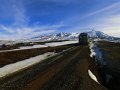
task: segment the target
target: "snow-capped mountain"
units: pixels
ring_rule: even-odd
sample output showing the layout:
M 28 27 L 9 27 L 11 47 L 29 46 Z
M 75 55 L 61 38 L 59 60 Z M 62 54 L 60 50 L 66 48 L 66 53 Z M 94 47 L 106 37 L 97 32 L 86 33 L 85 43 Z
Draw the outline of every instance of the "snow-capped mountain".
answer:
M 60 33 L 54 33 L 46 35 L 39 36 L 28 39 L 17 40 L 13 42 L 14 41 L 9 42 L 11 41 L 6 41 L 2 40 L 1 39 L 0 44 L 7 44 L 5 43 L 10 44 L 10 43 L 13 44 L 23 42 L 23 43 L 26 42 L 37 42 L 52 41 L 67 40 L 78 40 L 78 37 L 80 33 L 66 33 L 62 32 Z M 120 38 L 113 37 L 106 34 L 100 31 L 91 30 L 93 31 L 86 32 L 90 38 L 95 39 L 103 39 L 111 41 L 115 41 L 120 42 Z
M 55 33 L 41 36 L 35 37 L 27 40 L 38 41 L 40 40 L 41 41 L 47 41 L 54 40 L 52 41 L 57 40 L 77 40 L 78 38 L 79 33 L 66 33 L 60 32 L 62 33 Z
M 52 41 L 67 40 L 78 40 L 78 37 L 80 33 L 69 33 L 61 32 L 59 33 L 54 33 L 46 35 L 38 36 L 39 37 L 34 37 L 30 39 L 23 40 L 24 42 L 28 42 L 33 41 L 31 42 L 45 41 Z M 87 33 L 90 38 L 95 39 L 99 39 L 114 40 L 119 40 L 120 42 L 120 38 L 113 37 L 106 34 L 100 31 L 91 30 L 93 31 L 85 32 L 86 33 Z
M 115 37 L 110 36 L 100 31 L 97 31 L 94 30 L 87 32 L 89 37 L 93 38 L 97 39 L 95 38 L 103 39 L 107 39 L 111 40 L 115 38 Z
M 97 31 L 94 30 L 87 32 L 89 37 L 93 39 L 102 39 L 110 41 L 120 42 L 120 38 L 111 36 L 104 33 L 100 31 Z
M 4 44 L 7 45 L 12 45 L 16 43 L 15 41 L 5 40 L 0 40 L 0 46 Z
M 110 37 L 108 35 L 103 33 L 104 32 L 98 31 L 93 30 L 88 32 L 87 32 L 90 38 L 91 37 L 94 38 L 92 37 L 97 38 L 103 38 Z

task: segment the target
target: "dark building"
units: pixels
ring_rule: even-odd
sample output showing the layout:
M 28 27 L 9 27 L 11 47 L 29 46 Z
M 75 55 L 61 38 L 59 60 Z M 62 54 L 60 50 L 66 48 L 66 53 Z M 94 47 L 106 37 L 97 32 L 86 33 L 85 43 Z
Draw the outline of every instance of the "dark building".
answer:
M 88 34 L 86 33 L 81 33 L 79 36 L 79 44 L 82 45 L 87 45 L 88 43 Z

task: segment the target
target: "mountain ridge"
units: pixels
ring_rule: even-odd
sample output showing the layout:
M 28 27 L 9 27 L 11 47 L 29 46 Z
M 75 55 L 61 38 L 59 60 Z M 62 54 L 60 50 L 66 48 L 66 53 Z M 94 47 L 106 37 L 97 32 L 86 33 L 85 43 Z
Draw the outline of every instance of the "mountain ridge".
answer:
M 78 37 L 80 33 L 76 32 L 78 33 L 71 33 L 61 32 L 59 33 L 54 33 L 46 35 L 35 37 L 37 38 L 31 38 L 34 40 L 38 40 L 36 39 L 41 40 L 74 40 L 78 39 Z M 93 31 L 84 32 L 87 33 L 90 38 L 95 39 L 105 39 L 109 40 L 120 39 L 118 37 L 114 37 L 106 34 L 100 31 L 99 31 L 91 30 Z
M 5 40 L 0 40 L 0 44 L 7 44 L 5 43 L 10 44 L 21 43 L 21 42 L 25 43 L 23 42 L 40 42 L 49 41 L 53 41 L 68 40 L 78 40 L 78 37 L 80 33 L 76 32 L 78 33 L 69 33 L 65 32 L 61 32 L 59 33 L 54 33 L 46 35 L 36 36 L 38 37 L 33 37 L 29 39 L 24 39 L 13 41 L 9 41 L 11 40 L 7 41 L 6 40 L 4 41 Z M 87 33 L 89 37 L 89 38 L 94 39 L 102 39 L 111 41 L 115 41 L 120 42 L 120 38 L 118 37 L 114 37 L 106 34 L 100 31 L 90 30 L 92 31 L 85 32 L 83 33 Z

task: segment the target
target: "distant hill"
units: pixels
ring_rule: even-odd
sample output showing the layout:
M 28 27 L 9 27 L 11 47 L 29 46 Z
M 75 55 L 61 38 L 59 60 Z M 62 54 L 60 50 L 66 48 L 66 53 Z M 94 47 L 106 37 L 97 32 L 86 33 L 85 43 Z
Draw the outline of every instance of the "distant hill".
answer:
M 40 42 L 49 41 L 53 41 L 68 40 L 78 40 L 78 37 L 80 33 L 69 33 L 61 32 L 59 33 L 54 33 L 46 35 L 39 36 L 28 39 L 23 39 L 14 41 L 10 41 L 2 40 L 1 39 L 0 44 L 13 44 L 23 42 Z M 111 41 L 115 41 L 120 42 L 120 38 L 115 37 L 111 36 L 108 35 L 100 31 L 91 30 L 91 31 L 85 33 L 88 33 L 88 36 L 93 39 L 102 39 Z
M 54 40 L 52 41 L 57 40 L 77 40 L 78 39 L 78 35 L 81 33 L 66 33 L 63 32 L 59 33 L 55 33 L 47 35 L 40 36 L 33 38 L 27 40 L 30 41 L 28 40 L 32 41 L 43 41 Z M 115 37 L 111 36 L 108 35 L 100 31 L 97 31 L 93 30 L 85 33 L 88 33 L 88 36 L 93 39 L 100 39 L 113 40 L 120 40 L 120 38 Z

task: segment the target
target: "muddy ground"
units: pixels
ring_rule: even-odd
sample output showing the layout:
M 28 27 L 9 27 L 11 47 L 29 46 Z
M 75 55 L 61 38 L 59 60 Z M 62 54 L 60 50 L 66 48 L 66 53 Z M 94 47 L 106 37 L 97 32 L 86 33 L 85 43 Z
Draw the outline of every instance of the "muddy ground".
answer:
M 104 78 L 105 79 L 103 84 L 108 88 L 111 90 L 120 90 L 120 43 L 117 43 L 105 41 L 99 41 L 97 45 L 101 50 L 103 55 L 104 61 L 108 64 L 101 69 L 103 73 L 103 75 L 102 75 Z
M 92 61 L 90 61 L 89 52 L 89 50 L 87 46 L 85 47 L 78 47 L 77 51 L 75 51 L 79 54 L 75 56 L 74 54 L 73 56 L 74 58 L 73 59 L 70 63 L 53 78 L 46 84 L 41 88 L 38 90 L 107 90 L 106 88 L 101 85 L 100 85 L 91 79 L 88 74 L 88 68 L 89 70 L 92 64 Z M 92 67 L 91 70 L 92 72 Z M 84 52 L 86 53 L 83 53 Z
M 80 46 L 74 44 L 69 46 L 70 47 L 74 47 L 66 51 L 55 56 L 47 59 L 37 64 L 16 73 L 6 78 L 1 79 L 0 82 L 0 89 L 3 90 L 107 90 L 107 88 L 106 88 L 100 84 L 97 83 L 93 80 L 92 80 L 88 74 L 88 69 L 94 70 L 94 73 L 98 75 L 99 76 L 96 68 L 96 66 L 94 66 L 94 62 L 89 56 L 90 52 L 89 51 L 89 47 L 87 46 Z M 58 50 L 63 50 L 63 48 L 64 47 L 64 49 L 68 48 L 68 47 L 68 46 L 64 46 L 63 45 L 61 49 L 60 46 Z
M 31 57 L 32 57 L 42 54 L 46 52 L 56 52 L 57 53 L 62 51 L 68 48 L 73 47 L 72 43 L 71 45 L 67 45 L 54 47 L 50 47 L 40 48 L 30 49 L 20 50 L 14 51 L 4 52 L 0 52 L 0 67 L 4 66 L 11 63 L 15 63 L 15 62 L 30 58 Z

